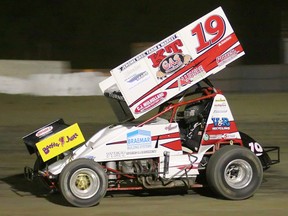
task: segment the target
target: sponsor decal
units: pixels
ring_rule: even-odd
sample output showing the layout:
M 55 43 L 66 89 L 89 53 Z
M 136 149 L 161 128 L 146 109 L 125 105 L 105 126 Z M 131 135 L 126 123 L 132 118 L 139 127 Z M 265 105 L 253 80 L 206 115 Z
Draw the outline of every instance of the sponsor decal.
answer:
M 237 56 L 238 52 L 234 49 L 232 49 L 222 55 L 217 57 L 216 60 L 217 64 L 220 66 L 224 64 L 226 64 Z
M 217 117 L 216 118 L 212 118 L 213 123 L 214 127 L 213 126 L 212 130 L 230 130 L 230 123 L 228 118 L 224 117 L 221 118 Z
M 171 73 L 175 71 L 181 67 L 184 63 L 184 56 L 181 54 L 172 54 L 172 55 L 165 58 L 161 63 L 159 67 L 160 71 L 162 71 L 164 73 Z
M 176 53 L 166 57 L 167 58 L 163 59 L 159 66 L 159 70 L 156 74 L 157 78 L 160 79 L 164 78 L 169 74 L 171 74 L 177 71 L 183 67 L 184 66 L 188 64 L 191 60 L 192 59 L 190 55 L 184 55 L 180 53 Z
M 123 64 L 119 67 L 120 72 L 127 69 L 129 67 L 134 64 L 138 62 L 142 59 L 147 57 L 152 61 L 153 65 L 153 67 L 158 67 L 158 66 L 162 60 L 167 56 L 163 55 L 165 52 L 170 53 L 174 52 L 175 53 L 182 52 L 182 51 L 179 47 L 183 46 L 183 44 L 176 34 L 174 34 L 169 37 L 161 42 L 150 48 L 144 52 L 141 53 L 135 57 L 129 60 Z
M 50 149 L 52 149 L 56 147 L 60 147 L 60 143 L 54 142 L 52 143 L 51 143 L 42 148 L 43 152 L 47 155 L 50 151 Z
M 204 134 L 203 136 L 203 140 L 208 141 L 210 138 L 211 137 L 207 134 Z
M 209 140 L 213 140 L 228 139 L 233 139 L 237 138 L 237 135 L 234 133 L 229 134 L 225 133 L 227 134 L 213 134 L 209 135 Z M 206 139 L 205 141 L 207 141 Z
M 36 133 L 36 137 L 40 138 L 52 132 L 53 128 L 53 126 L 49 126 L 47 127 L 46 127 L 40 130 Z
M 83 157 L 91 160 L 95 160 L 96 157 L 91 155 L 89 156 L 88 156 Z
M 126 156 L 126 152 L 124 151 L 117 151 L 113 152 L 108 152 L 106 153 L 106 157 L 107 159 L 118 158 L 124 158 Z
M 84 142 L 85 140 L 79 127 L 78 124 L 73 124 L 67 128 L 54 134 L 43 140 L 35 144 L 44 162 L 68 150 Z
M 214 102 L 223 102 L 227 101 L 223 98 L 219 98 L 214 100 L 216 101 Z
M 232 133 L 228 134 L 224 134 L 222 135 L 222 139 L 236 139 L 237 138 L 237 134 L 235 133 Z
M 232 40 L 232 36 L 231 35 L 227 37 L 221 41 L 218 45 L 219 47 L 223 45 L 229 41 Z
M 127 83 L 126 88 L 130 90 L 140 85 L 144 82 L 150 78 L 148 71 L 141 71 L 141 68 L 139 72 L 138 66 L 137 68 L 133 67 L 132 69 L 131 67 L 132 73 L 125 79 L 126 85 Z M 137 71 L 138 69 L 138 73 Z
M 137 82 L 141 80 L 143 78 L 148 75 L 148 72 L 146 71 L 142 72 L 139 73 L 135 74 L 134 74 L 127 79 L 126 82 L 131 83 Z
M 215 103 L 214 106 L 217 107 L 227 107 L 226 103 L 224 102 L 222 103 Z
M 161 92 L 159 93 L 158 93 L 150 97 L 143 102 L 139 105 L 136 108 L 134 112 L 136 113 L 140 113 L 150 109 L 154 107 L 162 101 L 164 100 L 167 94 L 167 92 Z
M 184 75 L 180 77 L 180 85 L 183 86 L 187 84 L 190 84 L 196 76 L 200 75 L 204 73 L 204 74 L 206 73 L 202 65 L 199 66 L 189 71 Z
M 141 151 L 130 151 L 126 153 L 127 156 L 131 155 L 142 154 L 152 154 L 156 153 L 156 150 L 143 150 Z
M 208 141 L 209 140 L 218 140 L 222 139 L 222 134 L 210 134 L 209 137 Z M 205 141 L 207 141 L 206 139 Z
M 58 147 L 64 147 L 64 145 L 69 143 L 74 140 L 77 139 L 78 135 L 79 134 L 75 133 L 74 134 L 70 136 L 66 135 L 66 138 L 65 136 L 61 136 L 58 140 L 58 142 L 53 142 L 49 144 L 42 148 L 43 151 L 46 155 L 50 153 L 50 149 L 52 149 Z
M 136 130 L 127 134 L 127 148 L 130 150 L 140 149 L 147 148 L 151 148 L 152 146 L 151 133 L 150 131 L 142 130 Z
M 177 125 L 172 126 L 172 124 L 170 124 L 164 128 L 166 129 L 164 130 L 169 130 L 167 131 L 173 130 L 177 128 Z
M 221 110 L 223 109 L 217 110 L 216 109 L 212 112 L 215 114 L 221 114 L 229 112 L 227 111 L 229 110 Z
M 175 34 L 174 38 L 172 35 L 171 40 L 172 42 L 168 44 L 162 43 L 161 43 L 155 47 L 159 48 L 158 47 L 161 49 L 156 49 L 158 50 L 147 57 L 152 61 L 152 67 L 156 68 L 157 67 L 158 67 L 163 60 L 167 57 L 166 53 L 170 53 L 168 54 L 175 53 L 182 53 L 182 51 L 181 47 L 183 47 L 183 44 L 181 40 L 176 38 L 178 37 Z M 166 46 L 164 48 L 162 45 L 162 44 Z M 169 39 L 168 42 L 170 41 Z
M 109 159 L 118 159 L 125 158 L 131 156 L 142 154 L 155 154 L 156 152 L 156 150 L 141 150 L 135 151 L 131 150 L 133 151 L 129 151 L 127 152 L 123 151 L 107 152 L 106 154 L 106 158 Z

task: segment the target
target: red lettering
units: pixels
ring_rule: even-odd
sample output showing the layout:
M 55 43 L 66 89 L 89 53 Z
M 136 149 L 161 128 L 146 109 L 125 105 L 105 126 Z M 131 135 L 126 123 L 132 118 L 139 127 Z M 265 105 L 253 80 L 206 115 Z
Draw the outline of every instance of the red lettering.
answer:
M 196 49 L 197 53 L 199 53 L 213 45 L 219 41 L 225 34 L 226 29 L 225 22 L 221 16 L 217 15 L 212 15 L 206 20 L 204 24 L 204 29 L 202 23 L 197 24 L 193 30 L 192 28 L 192 36 L 196 36 L 198 40 L 199 44 L 199 45 Z M 209 41 L 206 37 L 206 36 L 212 37 Z
M 147 57 L 152 61 L 153 65 L 152 65 L 154 68 L 157 67 L 166 56 L 164 55 L 163 55 L 165 50 L 161 49 L 162 50 L 159 50 L 155 53 L 154 53 L 151 55 Z
M 152 61 L 153 65 L 152 65 L 154 68 L 159 66 L 159 65 L 162 61 L 164 59 L 168 56 L 163 54 L 166 52 L 167 53 L 182 53 L 182 51 L 179 47 L 183 46 L 182 40 L 178 39 L 169 44 L 163 49 L 159 50 L 158 51 L 154 53 L 147 57 Z
M 182 50 L 177 47 L 179 47 L 183 46 L 183 44 L 181 40 L 179 39 L 177 39 L 177 40 L 170 44 L 165 47 L 166 52 L 169 53 L 173 53 L 171 52 L 176 53 L 182 53 Z

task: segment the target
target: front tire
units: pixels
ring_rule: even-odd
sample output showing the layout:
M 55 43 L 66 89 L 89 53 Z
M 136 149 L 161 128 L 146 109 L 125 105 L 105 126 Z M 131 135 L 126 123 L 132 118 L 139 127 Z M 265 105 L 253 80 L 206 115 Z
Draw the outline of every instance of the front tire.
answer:
M 100 201 L 105 195 L 107 190 L 108 184 L 107 176 L 103 168 L 99 164 L 92 160 L 88 159 L 76 159 L 65 166 L 60 175 L 60 179 L 59 180 L 61 192 L 65 199 L 71 204 L 78 207 L 88 207 L 92 206 L 97 205 Z
M 261 163 L 257 156 L 248 149 L 240 146 L 226 146 L 215 152 L 212 156 L 209 161 L 206 172 L 207 180 L 209 187 L 215 192 L 221 196 L 227 199 L 234 200 L 241 200 L 246 199 L 252 196 L 261 184 L 263 176 L 263 171 Z

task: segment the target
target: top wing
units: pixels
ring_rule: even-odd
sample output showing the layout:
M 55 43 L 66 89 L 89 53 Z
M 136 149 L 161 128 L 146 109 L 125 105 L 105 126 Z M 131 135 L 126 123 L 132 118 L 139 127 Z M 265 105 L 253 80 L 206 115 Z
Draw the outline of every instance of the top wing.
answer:
M 116 87 L 121 93 L 134 118 L 137 118 L 168 100 L 207 77 L 218 72 L 224 68 L 231 62 L 244 55 L 244 51 L 229 22 L 222 8 L 218 8 L 209 13 L 149 48 L 115 68 L 111 70 L 111 77 L 101 83 L 100 86 L 103 92 Z

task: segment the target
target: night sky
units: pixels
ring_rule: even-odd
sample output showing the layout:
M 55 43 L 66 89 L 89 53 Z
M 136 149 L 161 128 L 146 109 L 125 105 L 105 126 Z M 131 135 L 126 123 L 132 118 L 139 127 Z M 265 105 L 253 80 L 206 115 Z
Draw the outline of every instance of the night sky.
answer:
M 273 64 L 281 62 L 281 13 L 286 5 L 280 0 L 273 1 L 257 0 L 225 0 L 219 1 L 173 0 L 130 0 L 6 0 L 0 0 L 0 25 L 1 29 L 0 44 L 0 59 L 52 60 L 59 60 L 70 61 L 73 68 L 114 68 L 131 57 L 131 43 L 138 42 L 158 42 L 219 6 L 223 8 L 246 53 L 241 63 L 246 64 Z

